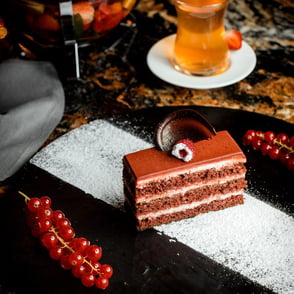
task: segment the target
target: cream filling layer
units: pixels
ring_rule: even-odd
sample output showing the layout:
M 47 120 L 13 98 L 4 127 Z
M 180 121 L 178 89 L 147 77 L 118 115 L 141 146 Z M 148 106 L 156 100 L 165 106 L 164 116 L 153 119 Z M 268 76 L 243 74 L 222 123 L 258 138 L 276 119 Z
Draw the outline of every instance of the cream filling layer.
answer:
M 136 200 L 136 203 L 147 203 L 160 198 L 165 197 L 171 198 L 174 197 L 179 194 L 183 195 L 190 190 L 194 188 L 195 189 L 200 189 L 204 187 L 216 185 L 221 185 L 226 183 L 227 182 L 235 180 L 240 180 L 245 179 L 245 173 L 241 175 L 238 175 L 240 174 L 224 177 L 226 178 L 212 180 L 208 182 L 204 183 L 203 181 L 198 183 L 187 185 L 181 188 L 172 189 L 165 192 L 160 193 L 156 194 L 152 194 L 152 196 L 145 195 L 144 198 L 139 198 L 139 196 Z
M 178 212 L 196 208 L 204 204 L 209 204 L 214 201 L 223 200 L 230 198 L 230 197 L 239 195 L 243 194 L 244 190 L 245 189 L 241 189 L 241 190 L 231 193 L 224 195 L 221 194 L 215 195 L 201 201 L 197 201 L 192 203 L 180 205 L 180 206 L 175 207 L 167 209 L 160 210 L 156 212 L 152 212 L 144 214 L 141 214 L 136 216 L 138 220 L 140 220 L 148 218 L 148 219 L 152 218 L 156 218 L 160 216 L 165 215 L 176 213 Z
M 196 173 L 200 171 L 211 169 L 219 170 L 225 167 L 228 168 L 232 167 L 236 164 L 241 163 L 245 163 L 247 159 L 243 159 L 238 158 L 234 159 L 224 160 L 218 163 L 214 163 L 208 164 L 206 163 L 190 169 L 186 172 L 182 170 L 177 170 L 173 172 L 169 172 L 168 175 L 164 173 L 162 173 L 159 175 L 152 175 L 152 178 L 143 178 L 138 180 L 137 183 L 137 187 L 140 188 L 144 188 L 150 181 L 154 181 L 154 180 L 158 181 L 163 179 L 167 180 L 178 175 L 191 174 Z

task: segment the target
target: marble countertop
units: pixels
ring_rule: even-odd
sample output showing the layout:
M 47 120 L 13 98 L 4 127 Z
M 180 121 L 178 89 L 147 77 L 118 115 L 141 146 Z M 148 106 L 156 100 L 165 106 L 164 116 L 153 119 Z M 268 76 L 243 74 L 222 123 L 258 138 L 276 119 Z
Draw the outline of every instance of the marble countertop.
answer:
M 271 116 L 294 124 L 294 58 L 294 3 L 290 0 L 271 0 L 267 1 L 239 0 L 231 0 L 227 11 L 225 23 L 226 29 L 236 29 L 241 32 L 245 41 L 254 49 L 257 59 L 256 67 L 250 75 L 236 84 L 220 88 L 205 90 L 196 90 L 175 86 L 163 81 L 151 73 L 146 62 L 146 57 L 149 50 L 157 41 L 176 32 L 177 19 L 174 7 L 168 0 L 140 0 L 125 23 L 132 25 L 128 27 L 122 25 L 115 29 L 111 33 L 88 46 L 79 48 L 81 81 L 65 79 L 63 81 L 66 97 L 66 107 L 64 117 L 51 138 L 55 138 L 70 130 L 97 118 L 126 111 L 153 107 L 174 106 L 189 106 L 194 105 L 220 107 L 245 110 Z

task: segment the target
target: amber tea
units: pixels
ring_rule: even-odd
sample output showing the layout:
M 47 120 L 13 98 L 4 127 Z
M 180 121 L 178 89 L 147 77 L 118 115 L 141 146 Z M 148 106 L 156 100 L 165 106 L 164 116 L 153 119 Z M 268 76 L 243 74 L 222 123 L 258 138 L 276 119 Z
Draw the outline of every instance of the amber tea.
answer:
M 178 25 L 172 61 L 175 68 L 180 71 L 190 75 L 198 75 L 202 76 L 219 74 L 225 71 L 230 66 L 229 50 L 225 40 L 224 17 L 227 5 L 230 0 L 201 0 L 183 0 L 181 1 L 175 1 L 178 19 Z

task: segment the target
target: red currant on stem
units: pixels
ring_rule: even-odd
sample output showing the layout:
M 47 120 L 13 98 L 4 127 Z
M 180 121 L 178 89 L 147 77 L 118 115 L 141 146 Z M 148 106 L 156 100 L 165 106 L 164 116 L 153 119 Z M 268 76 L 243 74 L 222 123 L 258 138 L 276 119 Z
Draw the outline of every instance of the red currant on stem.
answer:
M 274 132 L 270 131 L 267 131 L 264 135 L 264 140 L 268 143 L 272 144 L 272 143 L 276 136 Z
M 101 276 L 103 276 L 105 278 L 109 279 L 113 274 L 113 270 L 111 266 L 107 264 L 103 264 L 102 266 L 101 264 Z
M 95 285 L 97 288 L 104 289 L 109 285 L 109 278 L 113 275 L 113 270 L 111 266 L 106 264 L 102 265 L 97 261 L 102 257 L 102 247 L 95 245 L 90 245 L 90 242 L 85 238 L 74 238 L 75 232 L 71 225 L 70 221 L 66 218 L 63 212 L 59 210 L 52 211 L 51 206 L 51 199 L 47 195 L 40 198 L 30 198 L 22 192 L 18 192 L 26 199 L 28 210 L 28 222 L 34 235 L 40 238 L 42 245 L 48 249 L 50 257 L 55 260 L 59 260 L 61 267 L 65 269 L 71 269 L 74 276 L 81 279 L 82 284 L 87 287 L 91 287 Z
M 52 219 L 53 224 L 55 224 L 59 221 L 58 220 L 65 218 L 65 216 L 63 212 L 59 210 L 55 210 L 54 212 L 53 210 Z
M 96 278 L 95 278 L 94 274 L 90 273 L 86 273 L 81 276 L 81 281 L 83 285 L 87 287 L 91 287 L 94 286 Z
M 106 278 L 102 276 L 101 276 L 97 278 L 95 284 L 97 288 L 101 289 L 105 289 L 107 288 L 109 284 L 109 280 Z
M 30 212 L 32 212 L 36 213 L 38 211 L 42 204 L 41 203 L 40 199 L 35 197 L 34 197 L 30 199 L 29 199 L 27 203 L 27 207 Z
M 246 145 L 251 145 L 251 144 L 253 140 L 256 136 L 256 132 L 253 130 L 248 130 L 243 137 L 243 144 Z
M 51 207 L 51 202 L 52 204 L 51 198 L 47 196 L 44 196 L 40 198 L 41 203 L 43 207 L 49 207 L 47 208 Z
M 72 267 L 74 267 L 82 265 L 84 262 L 84 258 L 80 252 L 76 251 L 72 253 L 71 253 L 68 258 L 68 260 Z
M 81 276 L 87 272 L 86 269 L 85 265 L 83 264 L 78 266 L 73 267 L 72 272 L 73 276 L 75 276 L 77 278 L 81 278 Z
M 54 246 L 49 248 L 49 254 L 51 258 L 55 260 L 59 260 L 64 254 L 64 250 L 63 247 L 59 246 Z
M 44 247 L 49 248 L 55 247 L 58 241 L 58 239 L 54 233 L 52 232 L 48 232 L 44 233 L 41 237 L 41 243 L 42 243 Z
M 86 253 L 87 258 L 91 261 L 97 261 L 101 258 L 102 254 L 102 248 L 97 245 L 92 245 L 87 248 L 85 253 Z
M 275 141 L 279 142 L 281 144 L 286 144 L 286 146 L 289 142 L 289 138 L 288 135 L 283 133 L 279 133 L 277 136 Z

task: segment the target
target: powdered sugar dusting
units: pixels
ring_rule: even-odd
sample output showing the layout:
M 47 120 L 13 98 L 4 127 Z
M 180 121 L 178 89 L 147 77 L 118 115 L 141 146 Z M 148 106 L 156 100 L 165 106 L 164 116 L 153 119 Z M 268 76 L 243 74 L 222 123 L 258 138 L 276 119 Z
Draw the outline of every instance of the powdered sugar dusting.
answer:
M 281 211 L 257 199 L 253 195 L 245 194 L 245 204 L 219 211 L 203 214 L 193 218 L 157 227 L 158 233 L 163 233 L 184 243 L 197 251 L 234 270 L 254 281 L 278 293 L 289 294 L 294 292 L 294 219 Z M 31 162 L 67 182 L 116 207 L 122 208 L 123 202 L 122 169 L 122 156 L 128 153 L 150 147 L 150 144 L 141 139 L 126 132 L 103 120 L 98 120 L 71 132 L 58 139 L 45 148 L 34 157 Z
M 36 155 L 30 162 L 38 166 L 63 180 L 104 201 L 116 207 L 122 208 L 123 204 L 122 169 L 122 159 L 125 154 L 145 148 L 151 145 L 140 139 L 118 128 L 103 120 L 98 120 L 74 130 L 63 136 L 52 143 Z

